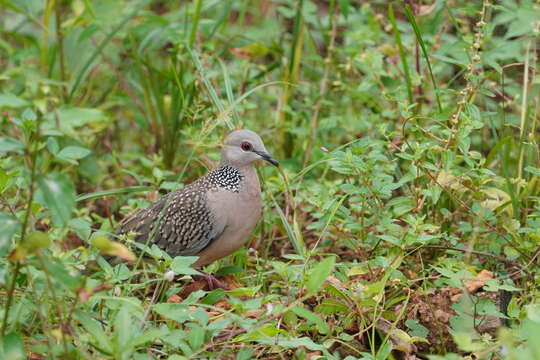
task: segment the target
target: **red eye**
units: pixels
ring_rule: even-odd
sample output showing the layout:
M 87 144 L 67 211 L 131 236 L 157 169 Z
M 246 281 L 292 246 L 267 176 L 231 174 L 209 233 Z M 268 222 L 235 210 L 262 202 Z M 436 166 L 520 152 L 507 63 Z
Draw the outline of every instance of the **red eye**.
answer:
M 253 148 L 252 147 L 251 143 L 250 143 L 246 141 L 244 142 L 242 142 L 241 147 L 242 150 L 246 152 L 251 151 L 252 151 Z

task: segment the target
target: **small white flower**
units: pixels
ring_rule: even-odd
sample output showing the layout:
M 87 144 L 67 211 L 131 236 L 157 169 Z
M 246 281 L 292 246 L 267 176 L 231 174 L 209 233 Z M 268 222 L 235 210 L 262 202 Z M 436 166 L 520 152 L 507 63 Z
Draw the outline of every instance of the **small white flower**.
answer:
M 164 278 L 167 282 L 168 281 L 172 282 L 174 279 L 175 273 L 172 271 L 168 271 L 164 274 Z

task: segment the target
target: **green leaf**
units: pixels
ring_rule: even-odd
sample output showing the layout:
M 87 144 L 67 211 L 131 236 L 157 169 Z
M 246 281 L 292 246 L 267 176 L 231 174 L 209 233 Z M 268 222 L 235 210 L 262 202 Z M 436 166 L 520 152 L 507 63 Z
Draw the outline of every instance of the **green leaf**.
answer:
M 343 15 L 345 19 L 347 19 L 349 14 L 349 1 L 347 0 L 338 0 L 339 6 Z
M 107 118 L 104 112 L 98 109 L 92 108 L 69 107 L 65 107 L 58 110 L 60 129 L 64 135 L 65 134 L 75 136 L 77 135 L 76 129 L 79 129 L 85 126 L 90 125 L 96 126 L 98 124 L 104 122 Z
M 73 160 L 78 160 L 83 158 L 89 155 L 91 152 L 90 150 L 82 147 L 76 146 L 68 146 L 64 148 L 57 154 L 59 158 L 77 163 L 77 162 Z
M 317 344 L 307 337 L 295 338 L 287 338 L 280 336 L 276 336 L 274 337 L 269 337 L 257 339 L 259 343 L 273 346 L 276 345 L 286 348 L 295 348 L 304 347 L 310 350 L 323 352 L 323 354 L 327 354 L 328 352 L 326 348 L 323 345 Z
M 322 334 L 328 334 L 330 330 L 328 326 L 318 315 L 303 307 L 298 306 L 294 306 L 291 310 L 292 311 L 297 315 L 303 318 L 316 325 L 318 332 Z
M 319 263 L 312 269 L 308 275 L 308 279 L 306 285 L 307 291 L 310 293 L 316 293 L 333 270 L 335 262 L 335 257 L 328 257 Z
M 532 176 L 540 177 L 540 168 L 533 167 L 531 166 L 527 166 L 524 170 L 530 173 L 534 175 Z
M 36 231 L 31 233 L 25 238 L 24 243 L 21 244 L 21 247 L 25 249 L 27 253 L 31 254 L 39 249 L 49 247 L 50 241 L 47 234 L 40 231 Z
M 57 154 L 59 150 L 59 145 L 58 141 L 55 137 L 51 136 L 49 137 L 48 138 L 46 144 L 47 144 L 47 148 L 51 154 L 57 155 Z
M 11 152 L 21 153 L 24 149 L 24 145 L 21 143 L 16 139 L 12 137 L 0 137 L 0 153 L 4 153 Z
M 349 307 L 342 303 L 336 300 L 328 298 L 327 298 L 322 301 L 322 303 L 316 306 L 315 309 L 316 312 L 319 313 L 330 315 L 340 312 L 347 312 L 349 311 Z
M 452 334 L 455 342 L 458 346 L 460 350 L 464 351 L 469 352 L 479 351 L 483 349 L 483 344 L 478 341 L 474 341 L 470 333 L 464 333 L 458 332 Z
M 69 178 L 66 175 L 54 172 L 38 178 L 38 188 L 36 194 L 36 201 L 43 206 L 50 210 L 53 224 L 59 227 L 63 227 L 66 226 L 71 217 L 72 212 L 75 204 L 75 189 L 73 184 Z
M 114 334 L 116 342 L 123 350 L 130 350 L 126 348 L 131 337 L 132 329 L 132 320 L 130 315 L 126 307 L 121 307 L 119 311 L 116 316 L 114 324 Z
M 221 299 L 222 299 L 226 292 L 222 289 L 218 288 L 219 289 L 215 289 L 208 293 L 208 295 L 204 298 L 201 301 L 202 304 L 211 305 L 215 304 L 215 303 Z
M 13 94 L 8 93 L 6 94 L 0 94 L 0 109 L 9 108 L 18 108 L 26 106 L 29 104 L 27 101 Z
M 4 169 L 0 168 L 0 194 L 2 194 L 5 190 L 6 188 L 10 177 Z
M 20 224 L 16 218 L 11 215 L 4 213 L 0 213 L 0 258 L 3 258 L 7 253 L 11 245 L 11 240 L 13 236 L 20 228 Z
M 82 325 L 85 330 L 95 339 L 100 350 L 108 352 L 108 354 L 112 354 L 112 348 L 110 338 L 103 330 L 100 325 L 97 321 L 93 319 L 85 313 L 81 311 L 76 311 L 74 316 Z
M 165 328 L 155 329 L 157 328 L 152 328 L 142 334 L 132 338 L 129 342 L 127 348 L 134 348 L 145 344 L 154 341 L 154 340 L 163 336 L 170 332 Z
M 179 275 L 196 275 L 201 274 L 190 266 L 197 261 L 198 257 L 196 256 L 178 256 L 174 258 L 174 259 L 171 265 L 171 269 L 175 274 Z
M 188 336 L 188 340 L 193 350 L 196 350 L 200 348 L 204 342 L 205 336 L 205 329 L 199 325 L 197 324 L 192 324 L 194 325 L 191 330 Z
M 410 335 L 414 337 L 427 338 L 429 331 L 428 329 L 415 320 L 411 319 L 409 319 L 405 321 L 405 325 L 410 329 L 411 329 Z
M 182 323 L 189 320 L 194 320 L 192 312 L 186 304 L 176 303 L 161 303 L 155 305 L 152 307 L 153 311 L 166 318 L 172 320 Z
M 236 358 L 236 360 L 248 360 L 253 358 L 252 354 L 253 354 L 254 349 L 252 348 L 241 348 L 238 352 Z
M 22 360 L 26 359 L 26 355 L 22 338 L 19 334 L 13 332 L 4 336 L 1 346 L 2 346 L 0 355 L 0 358 L 4 359 L 15 360 Z

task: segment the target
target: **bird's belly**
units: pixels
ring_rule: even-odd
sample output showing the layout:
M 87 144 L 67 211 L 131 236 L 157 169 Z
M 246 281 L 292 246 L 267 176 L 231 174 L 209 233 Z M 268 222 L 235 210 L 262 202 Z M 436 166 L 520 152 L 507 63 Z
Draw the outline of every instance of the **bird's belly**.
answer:
M 248 196 L 250 197 L 241 196 L 237 194 L 229 194 L 229 201 L 224 201 L 223 205 L 228 209 L 226 216 L 226 225 L 222 234 L 198 255 L 200 259 L 193 265 L 198 266 L 202 266 L 229 255 L 241 247 L 249 238 L 255 226 L 261 215 L 262 208 L 260 196 Z

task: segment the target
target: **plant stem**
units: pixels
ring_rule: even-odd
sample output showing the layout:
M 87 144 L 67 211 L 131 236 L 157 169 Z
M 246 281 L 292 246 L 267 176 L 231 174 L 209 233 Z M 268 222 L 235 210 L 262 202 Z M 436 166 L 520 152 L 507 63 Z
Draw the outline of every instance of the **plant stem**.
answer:
M 65 63 L 64 49 L 63 42 L 63 35 L 61 27 L 62 15 L 63 11 L 62 10 L 62 6 L 61 1 L 57 0 L 55 3 L 55 12 L 56 16 L 55 23 L 56 35 L 58 51 L 59 58 L 60 74 L 60 81 L 62 82 L 61 89 L 62 96 L 65 102 L 67 98 L 67 89 L 65 85 L 66 78 Z
M 200 19 L 200 15 L 202 6 L 202 0 L 195 0 L 195 12 L 193 16 L 193 20 L 192 25 L 189 42 L 189 47 L 192 48 L 193 44 L 195 41 L 198 25 Z
M 522 178 L 524 156 L 525 150 L 525 146 L 523 146 L 525 131 L 527 126 L 526 122 L 527 116 L 527 100 L 528 94 L 529 72 L 529 56 L 531 44 L 531 40 L 528 40 L 525 55 L 524 69 L 524 73 L 522 89 L 522 99 L 520 119 L 520 127 L 519 144 L 520 152 L 519 156 L 518 173 L 518 179 Z M 517 187 L 516 190 L 519 193 L 520 182 L 519 181 L 515 183 Z

